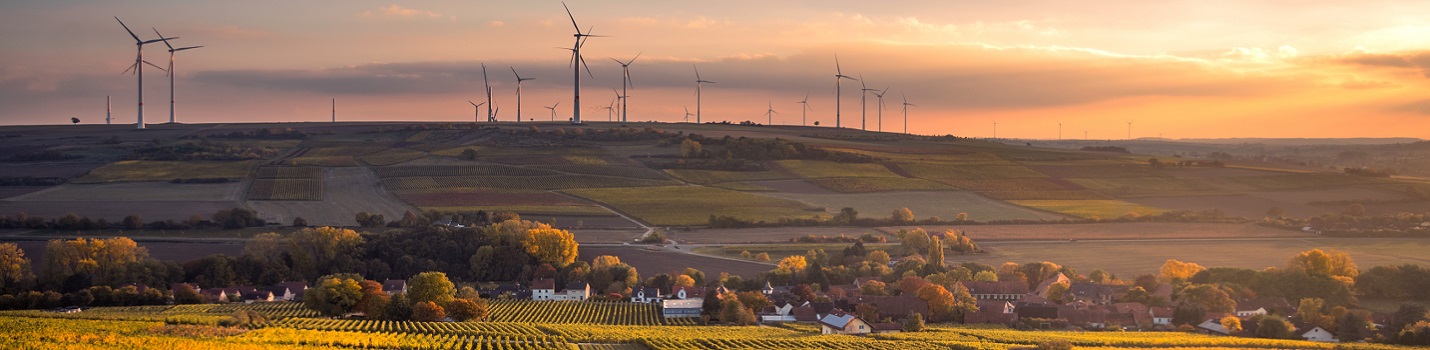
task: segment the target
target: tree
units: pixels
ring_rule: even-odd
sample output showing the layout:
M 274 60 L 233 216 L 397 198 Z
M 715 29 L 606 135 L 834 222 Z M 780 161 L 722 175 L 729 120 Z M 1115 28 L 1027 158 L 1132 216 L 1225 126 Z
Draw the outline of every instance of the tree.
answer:
M 1313 249 L 1301 253 L 1291 259 L 1288 263 L 1287 270 L 1296 271 L 1301 271 L 1313 276 L 1328 276 L 1348 282 L 1353 282 L 1353 278 L 1359 274 L 1357 266 L 1346 253 L 1338 251 L 1323 251 L 1319 249 Z
M 1296 311 L 1296 318 L 1302 322 L 1317 324 L 1323 323 L 1321 319 L 1323 316 L 1322 311 L 1324 304 L 1324 300 L 1317 298 L 1304 298 L 1299 301 L 1297 310 Z
M 876 280 L 868 281 L 859 286 L 861 295 L 878 296 L 887 295 L 886 287 L 886 283 Z
M 1224 289 L 1216 285 L 1206 284 L 1198 284 L 1183 288 L 1177 300 L 1180 305 L 1189 305 L 1197 307 L 1206 312 L 1218 312 L 1229 313 L 1235 311 L 1236 303 Z
M 859 318 L 866 320 L 879 320 L 880 316 L 879 312 L 876 306 L 871 303 L 861 303 L 856 306 L 854 312 Z
M 755 261 L 763 262 L 767 262 L 771 261 L 771 259 L 768 253 L 762 252 L 757 254 L 756 254 L 754 258 Z
M 1180 260 L 1169 259 L 1164 263 L 1160 269 L 1160 276 L 1163 281 L 1174 284 L 1178 282 L 1186 281 L 1199 272 L 1206 270 L 1206 268 L 1199 264 L 1179 261 Z
M 380 283 L 372 280 L 363 280 L 358 282 L 361 289 L 361 297 L 353 308 L 354 311 L 362 312 L 371 317 L 376 317 L 385 313 L 385 309 L 389 306 L 391 298 L 388 294 L 384 292 Z
M 1257 328 L 1255 332 L 1256 337 L 1264 338 L 1281 339 L 1291 338 L 1296 329 L 1289 321 L 1279 317 L 1268 315 L 1261 315 L 1252 319 L 1256 322 Z
M 480 321 L 485 319 L 488 314 L 488 306 L 486 301 L 481 299 L 455 299 L 447 306 L 446 311 L 448 315 L 457 321 Z
M 778 270 L 793 272 L 803 271 L 807 266 L 807 261 L 804 256 L 792 255 L 780 260 L 777 266 Z
M 749 291 L 747 292 L 739 292 L 735 293 L 736 298 L 747 308 L 753 311 L 762 310 L 773 305 L 773 304 L 763 293 L 756 291 Z
M 902 327 L 902 331 L 907 332 L 918 332 L 922 331 L 925 327 L 925 323 L 923 317 L 921 313 L 915 313 L 906 319 Z
M 675 287 L 692 287 L 696 284 L 693 278 L 689 276 L 685 275 L 679 275 L 674 278 L 672 286 Z
M 573 262 L 578 254 L 578 243 L 574 240 L 574 236 L 568 231 L 554 228 L 544 224 L 540 227 L 527 230 L 522 244 L 528 254 L 535 258 L 540 262 L 549 263 L 556 267 L 563 267 Z
M 1070 287 L 1070 283 L 1067 281 L 1058 281 L 1058 282 L 1051 284 L 1047 290 L 1048 299 L 1054 302 L 1061 303 L 1067 302 L 1067 293 Z
M 416 302 L 412 308 L 412 320 L 422 322 L 433 322 L 440 321 L 446 317 L 446 313 L 444 308 L 431 301 Z
M 1402 304 L 1399 308 L 1393 315 L 1392 319 L 1388 326 L 1391 331 L 1400 331 L 1411 325 L 1425 321 L 1430 318 L 1425 307 L 1417 304 Z
M 1219 320 L 1220 325 L 1230 334 L 1237 333 L 1242 331 L 1242 326 L 1239 318 L 1233 315 L 1229 315 L 1224 317 Z
M 1334 332 L 1339 340 L 1343 342 L 1350 342 L 1364 340 L 1371 334 L 1374 329 L 1369 311 L 1363 310 L 1352 310 L 1336 318 L 1334 325 Z
M 292 223 L 293 228 L 294 227 L 300 227 L 298 228 L 308 227 L 309 225 L 308 221 L 304 218 L 300 217 L 295 217 Z
M 700 158 L 703 152 L 702 146 L 700 143 L 689 138 L 684 138 L 681 143 L 680 148 L 680 153 L 683 158 Z
M 973 281 L 998 281 L 998 276 L 994 271 L 988 270 L 990 271 L 981 271 L 973 275 Z
M 362 288 L 359 283 L 359 278 L 349 274 L 327 275 L 318 280 L 317 286 L 305 292 L 304 297 L 305 306 L 327 316 L 337 316 L 352 311 L 353 307 L 362 299 Z
M 204 302 L 203 296 L 194 289 L 191 284 L 181 283 L 171 291 L 175 304 L 199 304 Z
M 27 289 L 33 284 L 34 276 L 31 267 L 31 261 L 17 245 L 13 243 L 0 243 L 0 293 L 15 293 Z
M 891 220 L 895 223 L 909 223 L 915 220 L 914 214 L 909 208 L 905 207 L 898 209 L 894 210 L 891 216 Z
M 931 314 L 930 319 L 937 321 L 942 321 L 949 320 L 955 311 L 955 302 L 953 294 L 941 286 L 933 284 L 927 284 L 917 289 L 916 296 L 927 303 Z
M 408 280 L 408 287 L 407 298 L 415 305 L 425 302 L 433 302 L 439 305 L 446 305 L 455 299 L 456 289 L 454 285 L 443 272 L 430 271 L 421 273 L 413 277 Z
M 122 275 L 131 264 L 149 260 L 148 251 L 129 238 L 117 237 L 108 239 L 90 239 L 80 238 L 72 240 L 50 240 L 46 246 L 40 277 L 41 282 L 51 285 L 62 285 L 65 280 L 76 275 L 86 275 L 96 284 L 115 285 L 130 282 Z
M 942 242 L 939 237 L 930 237 L 927 261 L 929 265 L 938 268 L 942 268 L 944 264 L 945 260 L 944 250 Z
M 740 302 L 737 297 L 731 295 L 721 299 L 720 304 L 721 306 L 719 316 L 719 320 L 722 322 L 739 326 L 750 325 L 754 324 L 756 320 L 754 313 Z
M 1117 276 L 1100 269 L 1096 269 L 1092 271 L 1087 275 L 1089 282 L 1102 284 L 1109 283 L 1115 280 Z
M 905 276 L 896 283 L 901 294 L 908 295 L 915 293 L 921 288 L 929 284 L 925 279 L 920 277 L 910 275 L 912 276 Z
M 914 253 L 927 251 L 931 240 L 930 236 L 923 228 L 916 228 L 911 230 L 905 229 L 901 229 L 896 232 L 896 237 L 903 242 L 901 244 L 907 252 Z
M 143 218 L 138 215 L 130 215 L 122 218 L 122 228 L 134 230 L 143 228 L 144 224 Z
M 386 222 L 384 216 L 381 214 L 376 214 L 365 212 L 360 212 L 355 215 L 355 221 L 362 227 L 382 227 Z
M 1365 216 L 1366 210 L 1363 204 L 1359 203 L 1353 203 L 1342 210 L 1342 214 L 1349 216 L 1360 217 Z
M 880 250 L 875 250 L 868 253 L 866 261 L 878 265 L 883 266 L 887 266 L 891 259 L 887 252 Z
M 413 305 L 406 297 L 405 293 L 399 293 L 392 296 L 381 317 L 386 320 L 401 321 L 411 320 L 414 312 Z

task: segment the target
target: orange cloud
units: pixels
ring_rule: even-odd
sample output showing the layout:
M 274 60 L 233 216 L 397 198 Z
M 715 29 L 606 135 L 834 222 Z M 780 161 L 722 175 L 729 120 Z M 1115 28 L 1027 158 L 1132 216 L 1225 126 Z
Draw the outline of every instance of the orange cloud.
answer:
M 361 15 L 366 18 L 376 18 L 380 17 L 391 18 L 400 18 L 409 19 L 418 18 L 437 19 L 448 18 L 455 19 L 455 16 L 446 16 L 440 13 L 432 11 L 420 10 L 407 8 L 394 4 L 374 10 L 365 10 Z

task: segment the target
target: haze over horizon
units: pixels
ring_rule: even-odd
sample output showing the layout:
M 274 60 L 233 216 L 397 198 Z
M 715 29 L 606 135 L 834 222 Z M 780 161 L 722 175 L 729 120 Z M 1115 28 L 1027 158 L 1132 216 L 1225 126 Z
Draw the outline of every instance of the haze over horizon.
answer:
M 1354 4 L 1320 1 L 1194 1 L 1065 3 L 1052 1 L 1010 3 L 925 1 L 886 4 L 849 1 L 750 2 L 574 1 L 568 3 L 580 24 L 608 37 L 591 39 L 582 50 L 596 78 L 582 78 L 583 119 L 604 122 L 612 88 L 620 89 L 620 66 L 611 60 L 643 55 L 630 67 L 635 86 L 629 102 L 631 120 L 679 121 L 695 105 L 693 65 L 698 65 L 703 78 L 718 82 L 704 86 L 705 121 L 763 121 L 767 102 L 774 104 L 776 124 L 799 124 L 801 99 L 810 94 L 810 121 L 834 125 L 834 57 L 837 53 L 846 74 L 864 77 L 871 88 L 888 88 L 883 131 L 903 131 L 899 105 L 903 94 L 919 107 L 910 108 L 910 133 L 990 137 L 996 120 L 998 137 L 1056 139 L 1060 121 L 1066 138 L 1125 139 L 1129 120 L 1133 137 L 1200 138 L 1267 137 L 1307 138 L 1378 137 L 1430 138 L 1430 99 L 1420 93 L 1430 76 L 1430 23 L 1417 16 L 1430 10 L 1428 2 L 1371 1 Z M 0 124 L 67 124 L 73 116 L 88 124 L 103 123 L 105 95 L 112 96 L 115 124 L 134 123 L 135 77 L 118 74 L 133 62 L 133 42 L 111 16 L 119 16 L 144 39 L 153 39 L 152 27 L 178 39 L 174 45 L 205 45 L 202 49 L 180 53 L 177 64 L 179 122 L 326 121 L 330 98 L 337 98 L 339 120 L 471 121 L 473 109 L 465 102 L 481 96 L 481 63 L 487 63 L 502 122 L 515 118 L 515 83 L 508 66 L 537 79 L 523 83 L 523 116 L 541 121 L 551 118 L 544 106 L 561 102 L 560 119 L 570 115 L 571 70 L 566 67 L 572 29 L 559 1 L 503 2 L 287 2 L 195 3 L 177 1 L 12 2 L 0 7 Z M 145 77 L 146 122 L 168 121 L 168 84 L 161 71 L 151 69 Z M 843 126 L 860 127 L 858 82 L 845 81 Z M 162 66 L 166 51 L 150 44 L 145 59 Z M 869 130 L 875 129 L 875 97 L 869 96 Z

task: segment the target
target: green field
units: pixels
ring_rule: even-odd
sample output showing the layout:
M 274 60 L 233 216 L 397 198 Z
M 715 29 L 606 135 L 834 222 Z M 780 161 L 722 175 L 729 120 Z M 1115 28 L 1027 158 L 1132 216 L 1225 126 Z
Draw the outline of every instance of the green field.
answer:
M 724 215 L 746 220 L 775 222 L 782 218 L 808 218 L 827 214 L 798 202 L 717 188 L 698 186 L 660 186 L 655 187 L 583 189 L 571 189 L 564 192 L 605 204 L 653 225 L 666 226 L 696 226 L 708 224 L 711 214 Z
M 882 164 L 866 163 L 840 163 L 829 161 L 795 160 L 783 160 L 774 162 L 775 165 L 803 178 L 861 177 L 876 178 L 900 178 L 901 176 L 892 172 Z
M 1010 200 L 1011 203 L 1027 207 L 1050 211 L 1085 218 L 1094 218 L 1111 219 L 1121 217 L 1129 213 L 1133 213 L 1143 216 L 1161 214 L 1164 210 L 1118 200 Z
M 78 183 L 93 183 L 139 181 L 166 181 L 183 178 L 219 178 L 238 179 L 247 177 L 250 170 L 260 161 L 233 161 L 229 162 L 209 161 L 168 161 L 124 160 L 105 165 L 74 181 Z

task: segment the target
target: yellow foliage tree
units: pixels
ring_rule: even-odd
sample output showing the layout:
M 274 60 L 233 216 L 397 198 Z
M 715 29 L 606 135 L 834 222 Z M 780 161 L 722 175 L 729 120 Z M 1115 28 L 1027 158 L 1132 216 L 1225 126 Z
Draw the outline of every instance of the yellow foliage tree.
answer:
M 1189 280 L 1193 275 L 1207 269 L 1200 264 L 1179 261 L 1174 259 L 1168 259 L 1159 270 L 1162 280 L 1171 283 Z
M 548 263 L 556 267 L 563 267 L 573 262 L 578 254 L 578 245 L 573 236 L 569 231 L 548 227 L 528 229 L 523 244 L 526 251 L 542 263 Z
M 679 275 L 675 277 L 673 286 L 678 287 L 692 287 L 696 285 L 694 279 L 689 276 L 685 275 Z
M 804 270 L 807 266 L 807 259 L 803 256 L 793 255 L 780 260 L 777 266 L 778 269 L 793 272 L 799 272 Z
M 1357 265 L 1353 262 L 1348 254 L 1340 251 L 1323 251 L 1319 249 L 1314 249 L 1300 253 L 1288 262 L 1288 269 L 1305 272 L 1312 275 L 1320 275 L 1350 279 L 1356 277 L 1359 273 Z

